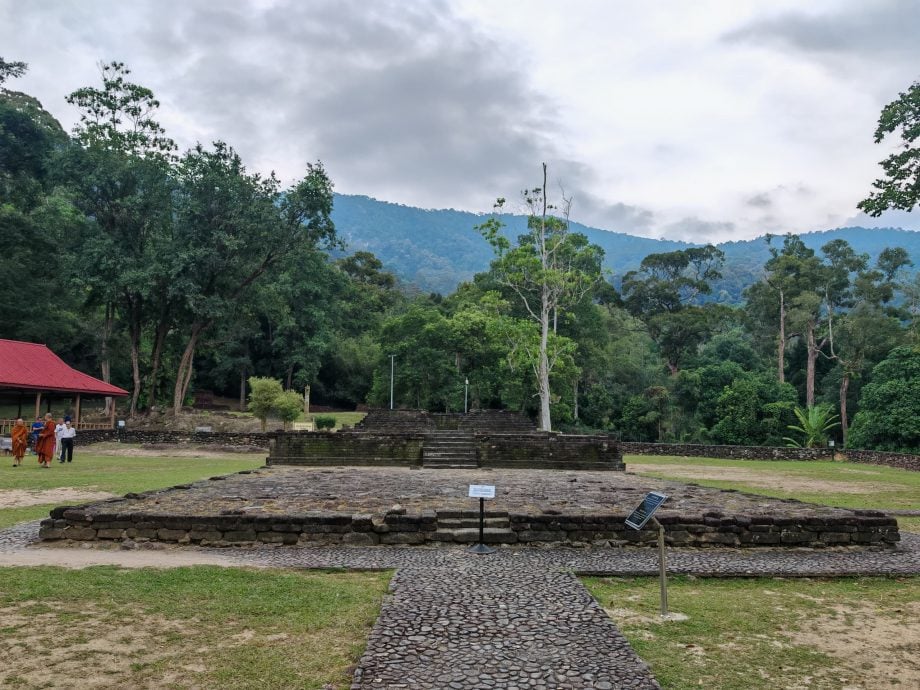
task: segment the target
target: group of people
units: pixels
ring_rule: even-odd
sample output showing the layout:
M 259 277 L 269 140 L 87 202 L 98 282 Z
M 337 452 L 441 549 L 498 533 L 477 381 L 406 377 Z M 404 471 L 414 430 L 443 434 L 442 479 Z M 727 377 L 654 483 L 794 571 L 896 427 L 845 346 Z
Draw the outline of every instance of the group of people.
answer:
M 73 425 L 70 416 L 66 416 L 56 425 L 51 412 L 44 415 L 44 421 L 37 419 L 32 426 L 32 448 L 37 456 L 40 467 L 49 468 L 54 457 L 58 455 L 60 463 L 72 462 L 73 457 L 74 439 L 76 435 L 76 429 Z M 22 418 L 18 418 L 12 428 L 11 436 L 14 467 L 21 466 L 22 460 L 28 449 L 30 433 Z

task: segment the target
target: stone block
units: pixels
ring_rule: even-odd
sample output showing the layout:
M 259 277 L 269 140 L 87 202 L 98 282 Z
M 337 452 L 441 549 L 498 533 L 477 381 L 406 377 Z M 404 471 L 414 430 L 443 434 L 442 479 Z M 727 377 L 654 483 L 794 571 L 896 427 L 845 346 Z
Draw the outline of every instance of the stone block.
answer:
M 97 530 L 97 539 L 120 539 L 124 538 L 125 534 L 125 530 L 121 529 L 116 529 L 105 528 Z
M 259 542 L 266 543 L 283 544 L 285 535 L 284 533 L 274 532 L 269 531 L 267 532 L 259 532 L 257 535 Z
M 64 531 L 63 529 L 51 526 L 42 526 L 39 531 L 39 538 L 45 540 L 56 540 L 64 538 Z
M 249 542 L 253 542 L 257 540 L 257 535 L 255 531 L 251 529 L 245 530 L 236 530 L 225 532 L 223 536 L 224 541 L 234 543 Z
M 564 533 L 557 531 L 534 530 L 521 530 L 516 532 L 519 542 L 525 543 L 530 542 L 547 542 L 560 540 L 564 538 Z
M 197 529 L 189 531 L 188 535 L 191 541 L 200 542 L 215 542 L 223 540 L 223 533 L 216 530 L 206 530 Z
M 802 544 L 809 543 L 817 539 L 818 534 L 814 532 L 803 530 L 783 530 L 780 535 L 780 541 L 784 544 Z
M 63 531 L 65 538 L 76 540 L 92 540 L 96 538 L 96 530 L 92 528 L 80 526 L 82 527 L 69 527 Z
M 380 543 L 380 537 L 371 532 L 351 532 L 346 534 L 342 538 L 341 543 L 346 545 L 355 546 L 372 546 Z
M 775 545 L 780 543 L 780 534 L 767 532 L 752 532 L 750 535 L 750 540 L 752 544 L 759 545 Z
M 851 542 L 851 533 L 835 531 L 836 532 L 824 532 L 820 533 L 820 540 L 826 544 L 842 544 Z
M 418 545 L 424 543 L 425 539 L 424 533 L 416 532 L 394 532 L 380 535 L 380 543 L 392 545 Z
M 156 531 L 156 536 L 159 540 L 166 541 L 172 541 L 177 542 L 184 538 L 188 538 L 188 530 L 172 529 L 162 528 Z

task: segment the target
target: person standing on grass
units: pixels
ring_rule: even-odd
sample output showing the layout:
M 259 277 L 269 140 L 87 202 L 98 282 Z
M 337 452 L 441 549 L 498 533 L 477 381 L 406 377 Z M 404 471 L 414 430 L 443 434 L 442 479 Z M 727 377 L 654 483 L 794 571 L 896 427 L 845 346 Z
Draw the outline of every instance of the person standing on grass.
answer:
M 55 426 L 55 447 L 58 454 L 60 463 L 64 463 L 64 459 L 63 446 L 61 442 L 61 433 L 65 427 L 64 420 L 62 419 Z
M 55 445 L 55 426 L 51 413 L 46 413 L 44 425 L 42 429 L 39 433 L 35 448 L 40 466 L 44 468 L 50 468 L 50 464 L 54 455 Z
M 27 450 L 29 430 L 25 425 L 23 418 L 17 418 L 11 431 L 12 450 L 12 454 L 14 458 L 14 467 L 21 466 L 22 460 Z
M 44 426 L 44 424 L 40 416 L 36 416 L 35 422 L 31 423 L 31 429 L 30 436 L 32 453 L 37 455 L 37 447 L 39 435 Z
M 64 416 L 64 424 L 59 436 L 61 445 L 60 458 L 60 462 L 65 462 L 65 455 L 68 463 L 72 462 L 73 455 L 74 439 L 76 434 L 76 430 L 72 423 L 70 416 Z

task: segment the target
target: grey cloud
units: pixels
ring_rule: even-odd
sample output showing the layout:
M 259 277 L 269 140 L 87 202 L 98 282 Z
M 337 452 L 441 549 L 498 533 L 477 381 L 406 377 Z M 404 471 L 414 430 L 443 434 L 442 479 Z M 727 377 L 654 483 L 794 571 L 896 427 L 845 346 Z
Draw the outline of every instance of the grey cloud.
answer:
M 670 239 L 682 240 L 695 243 L 719 242 L 727 240 L 735 239 L 736 229 L 735 223 L 726 221 L 708 221 L 693 217 L 688 217 L 667 225 L 662 228 L 661 236 Z
M 150 22 L 145 41 L 156 58 L 170 61 L 180 73 L 170 86 L 176 106 L 239 149 L 248 161 L 256 150 L 290 163 L 278 165 L 281 175 L 296 176 L 294 166 L 319 157 L 325 162 L 341 191 L 372 194 L 394 200 L 433 205 L 447 197 L 460 206 L 489 206 L 492 198 L 527 184 L 543 159 L 555 156 L 552 136 L 556 129 L 554 106 L 528 87 L 524 66 L 519 65 L 512 51 L 455 16 L 449 3 L 284 2 L 262 12 L 198 3 L 179 6 L 167 22 Z M 158 5 L 149 11 L 164 15 Z
M 844 4 L 842 10 L 836 13 L 790 12 L 755 20 L 725 35 L 724 41 L 740 43 L 757 43 L 828 55 L 841 55 L 854 54 L 871 60 L 889 60 L 893 58 L 915 61 L 920 54 L 917 37 L 917 28 L 920 24 L 920 4 L 913 0 L 878 0 L 880 1 Z
M 773 206 L 773 201 L 769 193 L 759 193 L 751 197 L 745 201 L 745 205 L 757 208 L 769 208 Z

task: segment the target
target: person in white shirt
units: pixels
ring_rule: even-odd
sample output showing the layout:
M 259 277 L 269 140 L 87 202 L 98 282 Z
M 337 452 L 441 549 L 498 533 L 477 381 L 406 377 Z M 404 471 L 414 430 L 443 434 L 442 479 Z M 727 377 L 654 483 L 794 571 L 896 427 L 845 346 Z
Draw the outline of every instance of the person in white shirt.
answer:
M 66 462 L 72 462 L 74 443 L 74 438 L 76 435 L 76 430 L 71 421 L 70 416 L 65 416 L 63 427 L 60 433 L 61 453 L 60 460 L 63 464 L 66 456 Z
M 65 426 L 64 420 L 62 420 L 55 425 L 55 450 L 59 452 L 59 462 L 64 464 L 64 453 L 61 441 L 61 434 Z

